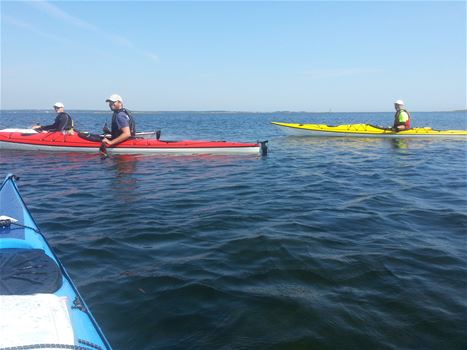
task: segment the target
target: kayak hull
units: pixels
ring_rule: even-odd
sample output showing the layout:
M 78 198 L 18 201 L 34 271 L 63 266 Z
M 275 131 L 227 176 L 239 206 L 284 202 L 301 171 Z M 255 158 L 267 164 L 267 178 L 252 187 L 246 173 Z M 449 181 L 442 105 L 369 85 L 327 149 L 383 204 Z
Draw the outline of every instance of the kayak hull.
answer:
M 107 154 L 140 154 L 144 155 L 157 154 L 179 155 L 202 154 L 260 154 L 263 152 L 261 143 L 249 143 L 218 141 L 167 141 L 155 139 L 148 139 L 143 136 L 124 141 L 116 146 L 107 148 Z M 72 135 L 65 135 L 59 132 L 49 133 L 27 133 L 4 131 L 0 131 L 0 149 L 31 151 L 62 152 L 98 153 L 101 146 L 101 142 L 91 141 L 76 134 Z
M 305 124 L 289 123 L 271 122 L 277 126 L 286 134 L 292 136 L 304 136 L 327 137 L 348 137 L 371 138 L 463 138 L 467 139 L 467 131 L 461 130 L 434 130 L 430 128 L 417 128 L 396 132 L 391 129 L 378 127 L 367 124 L 353 124 L 334 126 L 330 126 L 323 124 Z
M 127 154 L 150 155 L 158 154 L 163 155 L 184 155 L 207 154 L 225 155 L 248 154 L 259 154 L 260 151 L 259 146 L 252 146 L 250 147 L 205 147 L 197 148 L 193 147 L 175 148 L 171 148 L 167 147 L 163 148 L 140 148 L 134 147 L 128 148 L 124 147 L 112 148 L 107 148 L 107 153 L 115 155 Z M 27 151 L 61 152 L 95 153 L 99 153 L 99 147 L 55 146 L 53 145 L 39 145 L 23 143 L 16 143 L 0 141 L 0 149 L 18 150 Z
M 49 273 L 45 270 L 43 261 L 48 261 L 57 272 L 57 285 L 49 291 L 39 290 L 32 292 L 24 289 L 22 284 L 20 290 L 17 283 L 10 278 L 11 272 L 1 276 L 0 301 L 0 306 L 3 317 L 0 321 L 1 327 L 5 332 L 0 339 L 0 348 L 40 348 L 47 349 L 52 348 L 63 349 L 67 348 L 94 349 L 112 349 L 65 269 L 40 231 L 20 195 L 13 176 L 9 174 L 0 187 L 0 215 L 17 220 L 17 222 L 0 226 L 0 261 L 5 264 L 6 256 L 26 254 L 30 253 L 40 256 L 42 260 L 35 265 L 35 261 L 28 262 L 28 269 L 38 268 L 36 275 L 40 276 Z M 18 268 L 18 274 L 22 276 L 21 280 L 27 280 L 22 269 Z M 39 282 L 35 280 L 32 288 L 44 288 L 36 286 Z

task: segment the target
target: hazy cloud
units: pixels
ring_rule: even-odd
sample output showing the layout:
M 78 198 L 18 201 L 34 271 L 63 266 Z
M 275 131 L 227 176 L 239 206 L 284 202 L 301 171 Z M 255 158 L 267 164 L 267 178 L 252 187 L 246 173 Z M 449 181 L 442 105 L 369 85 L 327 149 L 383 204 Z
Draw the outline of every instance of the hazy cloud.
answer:
M 134 48 L 133 43 L 127 38 L 123 36 L 114 34 L 110 34 L 106 32 L 100 28 L 77 17 L 73 16 L 51 3 L 44 0 L 39 0 L 28 3 L 40 9 L 48 15 L 54 18 L 62 21 L 72 25 L 78 28 L 87 30 L 93 32 L 118 45 L 122 47 L 129 48 Z M 156 54 L 140 51 L 142 54 L 153 61 L 158 62 L 159 58 Z
M 380 69 L 373 69 L 351 68 L 345 68 L 343 69 L 316 69 L 303 71 L 301 75 L 318 78 L 337 78 L 351 76 L 364 75 L 380 73 L 383 71 Z
M 143 53 L 150 59 L 156 62 L 159 62 L 159 58 L 157 54 L 152 53 L 148 52 Z
M 38 28 L 32 24 L 27 22 L 22 21 L 8 16 L 2 15 L 2 21 L 18 28 L 20 28 L 34 33 L 45 38 L 53 40 L 58 42 L 65 43 L 70 41 L 68 40 L 67 40 L 54 34 L 46 32 Z
M 71 15 L 62 10 L 56 6 L 46 1 L 38 0 L 27 3 L 38 8 L 42 10 L 50 16 L 68 23 L 80 28 L 89 30 L 94 31 L 101 31 L 97 27 L 89 23 Z

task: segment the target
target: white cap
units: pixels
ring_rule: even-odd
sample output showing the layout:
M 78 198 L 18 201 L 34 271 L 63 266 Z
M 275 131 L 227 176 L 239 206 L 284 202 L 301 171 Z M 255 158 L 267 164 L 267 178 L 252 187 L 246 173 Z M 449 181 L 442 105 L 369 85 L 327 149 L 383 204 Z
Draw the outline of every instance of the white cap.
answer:
M 117 94 L 113 94 L 107 98 L 106 101 L 107 102 L 114 102 L 119 101 L 123 103 L 123 100 L 121 96 Z
M 404 101 L 400 100 L 398 100 L 393 103 L 396 105 L 405 106 L 405 105 Z
M 64 104 L 60 102 L 56 102 L 53 106 L 53 107 L 60 108 L 64 108 Z

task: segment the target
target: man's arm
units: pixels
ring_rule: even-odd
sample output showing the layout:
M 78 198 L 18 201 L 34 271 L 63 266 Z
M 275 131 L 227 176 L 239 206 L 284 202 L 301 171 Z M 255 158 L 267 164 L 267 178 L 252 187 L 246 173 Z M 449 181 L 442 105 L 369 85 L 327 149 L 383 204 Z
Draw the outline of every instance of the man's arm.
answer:
M 50 132 L 60 130 L 59 128 L 61 120 L 60 116 L 57 116 L 53 124 L 44 126 L 40 126 L 39 130 L 40 129 L 42 131 L 46 131 Z
M 124 127 L 121 129 L 122 133 L 122 134 L 116 138 L 112 140 L 105 138 L 101 141 L 104 143 L 108 146 L 113 146 L 122 142 L 131 137 L 130 127 Z
M 60 115 L 56 117 L 54 124 L 47 126 L 42 126 L 42 130 L 49 131 L 63 131 L 65 128 L 67 124 L 69 115 L 62 113 Z

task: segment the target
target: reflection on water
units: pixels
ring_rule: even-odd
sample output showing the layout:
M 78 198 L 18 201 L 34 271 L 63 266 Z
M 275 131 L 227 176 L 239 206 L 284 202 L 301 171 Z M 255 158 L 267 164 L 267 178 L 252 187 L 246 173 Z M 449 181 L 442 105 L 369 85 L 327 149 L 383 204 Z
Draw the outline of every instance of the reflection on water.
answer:
M 397 149 L 407 149 L 409 145 L 408 141 L 405 139 L 397 138 L 391 139 L 393 147 Z
M 117 177 L 123 182 L 134 182 L 134 179 L 131 178 L 131 175 L 135 172 L 137 163 L 138 161 L 138 157 L 134 155 L 116 155 L 111 158 L 112 163 L 115 168 Z
M 115 155 L 103 161 L 110 163 L 110 168 L 114 170 L 115 175 L 110 176 L 110 191 L 115 200 L 122 201 L 126 203 L 137 201 L 138 196 L 137 189 L 137 183 L 136 174 L 138 159 L 137 155 Z
M 284 146 L 297 149 L 301 147 L 325 148 L 346 149 L 363 150 L 370 147 L 373 148 L 386 148 L 389 146 L 396 149 L 404 149 L 411 148 L 418 149 L 426 147 L 429 144 L 439 145 L 441 146 L 457 144 L 464 141 L 463 140 L 451 139 L 408 138 L 369 138 L 347 137 L 309 137 L 287 136 L 282 136 L 275 140 L 283 142 Z

